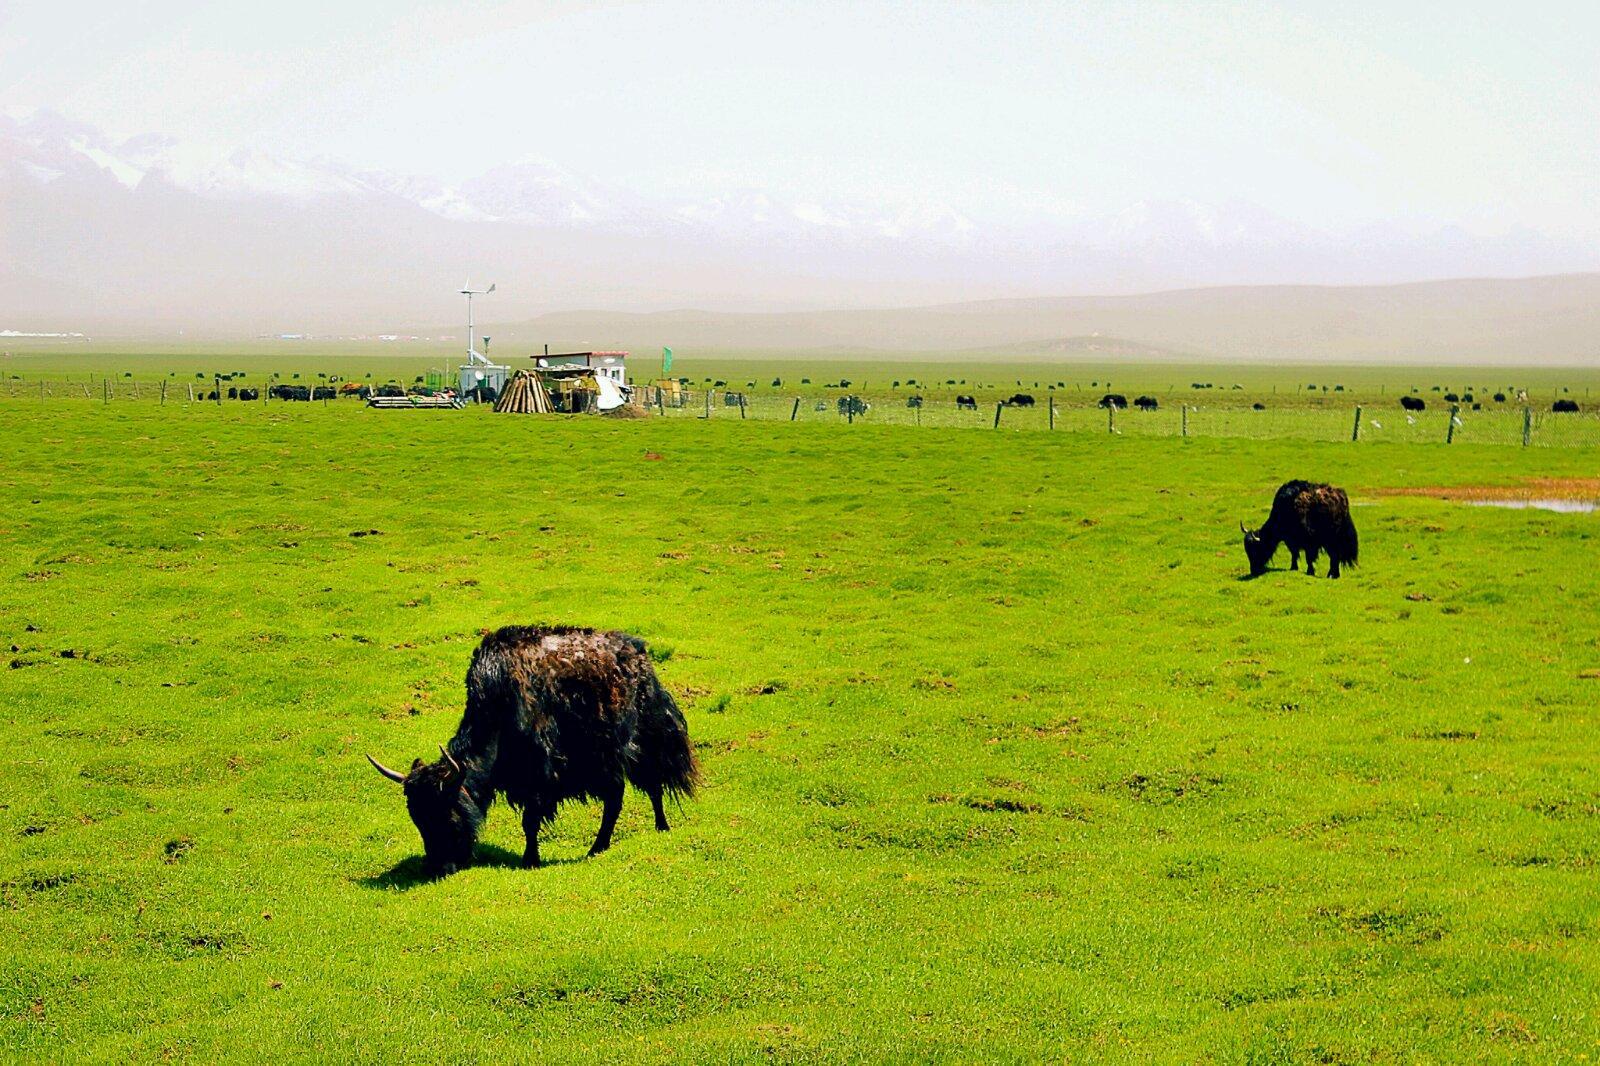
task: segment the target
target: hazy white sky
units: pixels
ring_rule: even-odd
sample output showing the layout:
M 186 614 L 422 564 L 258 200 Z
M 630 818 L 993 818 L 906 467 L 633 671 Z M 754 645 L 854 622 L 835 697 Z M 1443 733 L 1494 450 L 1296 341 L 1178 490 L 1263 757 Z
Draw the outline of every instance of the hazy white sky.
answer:
M 45 106 L 123 136 L 152 131 L 458 179 L 505 161 L 534 156 L 650 194 L 697 195 L 749 186 L 796 198 L 942 200 L 981 217 L 1107 209 L 1145 197 L 1251 201 L 1307 225 L 1336 228 L 1382 217 L 1454 222 L 1485 233 L 1529 225 L 1561 237 L 1600 237 L 1600 3 L 1297 3 L 1159 3 L 618 3 L 275 0 L 262 4 L 124 0 L 106 3 L 0 2 L 0 105 Z

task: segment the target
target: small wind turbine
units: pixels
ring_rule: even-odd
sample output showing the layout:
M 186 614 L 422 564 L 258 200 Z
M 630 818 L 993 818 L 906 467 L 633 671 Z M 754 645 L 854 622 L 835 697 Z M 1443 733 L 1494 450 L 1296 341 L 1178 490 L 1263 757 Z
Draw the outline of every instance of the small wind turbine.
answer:
M 470 280 L 460 292 L 467 299 L 468 356 L 470 365 L 480 363 L 486 365 L 490 364 L 487 356 L 476 351 L 474 339 L 474 326 L 472 300 L 475 295 L 486 295 L 495 291 L 497 285 L 492 283 L 486 290 L 476 290 L 470 289 Z

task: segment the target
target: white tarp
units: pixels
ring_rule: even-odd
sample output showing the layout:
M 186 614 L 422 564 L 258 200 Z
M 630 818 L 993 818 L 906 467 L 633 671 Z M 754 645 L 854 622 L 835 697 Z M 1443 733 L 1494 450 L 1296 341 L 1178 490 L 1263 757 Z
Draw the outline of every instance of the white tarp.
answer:
M 620 386 L 608 376 L 597 374 L 594 379 L 598 386 L 597 409 L 601 412 L 607 412 L 623 406 L 627 401 L 625 396 Z

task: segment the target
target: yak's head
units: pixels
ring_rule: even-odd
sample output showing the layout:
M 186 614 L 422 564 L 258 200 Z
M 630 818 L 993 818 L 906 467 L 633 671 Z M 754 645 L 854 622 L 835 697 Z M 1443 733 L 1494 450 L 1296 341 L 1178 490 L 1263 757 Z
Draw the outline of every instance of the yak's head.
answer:
M 1266 572 L 1270 560 L 1275 551 L 1276 545 L 1270 545 L 1260 536 L 1258 531 L 1248 530 L 1241 521 L 1240 527 L 1244 537 L 1244 546 L 1249 563 L 1252 576 L 1258 576 Z
M 402 775 L 386 767 L 368 755 L 369 762 L 385 777 L 401 785 L 405 795 L 408 811 L 422 838 L 424 849 L 424 871 L 433 876 L 448 874 L 470 864 L 483 812 L 466 787 L 466 770 L 441 746 L 441 759 L 429 765 L 415 759 L 408 774 Z

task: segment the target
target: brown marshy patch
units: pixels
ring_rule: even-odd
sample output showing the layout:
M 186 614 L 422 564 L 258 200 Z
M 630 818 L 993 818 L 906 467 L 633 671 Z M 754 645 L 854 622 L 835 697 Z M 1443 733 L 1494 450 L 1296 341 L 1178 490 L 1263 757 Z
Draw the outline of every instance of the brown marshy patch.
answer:
M 1371 494 L 1382 497 L 1425 497 L 1482 506 L 1500 506 L 1516 508 L 1534 508 L 1563 511 L 1592 511 L 1600 509 L 1600 477 L 1578 477 L 1560 478 L 1541 477 L 1519 479 L 1515 484 L 1492 486 L 1424 486 L 1372 489 Z

